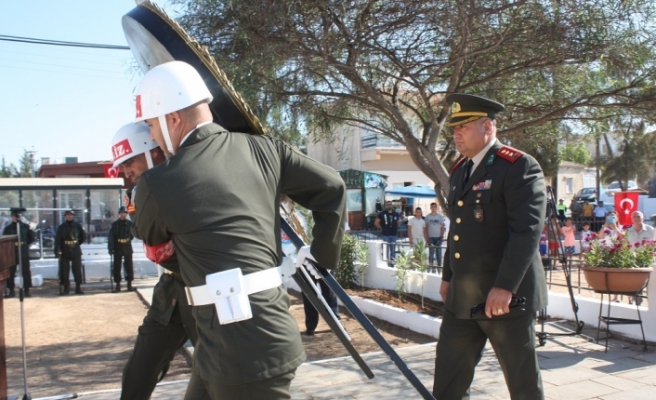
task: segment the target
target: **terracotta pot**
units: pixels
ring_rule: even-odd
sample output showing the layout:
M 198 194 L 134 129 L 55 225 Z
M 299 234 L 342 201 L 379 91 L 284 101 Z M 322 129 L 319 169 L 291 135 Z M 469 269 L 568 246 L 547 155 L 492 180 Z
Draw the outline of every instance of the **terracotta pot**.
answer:
M 653 271 L 653 267 L 639 268 L 632 268 L 622 269 L 616 268 L 594 267 L 584 266 L 582 269 L 588 285 L 596 291 L 605 292 L 632 293 L 637 293 L 646 286 L 651 272 Z

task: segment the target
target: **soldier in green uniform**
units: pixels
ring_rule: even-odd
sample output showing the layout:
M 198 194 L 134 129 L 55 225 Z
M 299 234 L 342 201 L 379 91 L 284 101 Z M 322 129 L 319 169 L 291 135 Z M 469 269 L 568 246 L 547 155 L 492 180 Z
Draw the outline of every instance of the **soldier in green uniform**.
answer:
M 108 237 L 108 250 L 110 255 L 113 255 L 113 264 L 112 266 L 113 278 L 116 285 L 113 292 L 121 292 L 121 267 L 123 263 L 125 271 L 125 279 L 127 283 L 127 290 L 132 292 L 132 281 L 134 277 L 132 256 L 133 250 L 131 242 L 133 238 L 132 231 L 132 222 L 126 218 L 128 214 L 125 206 L 119 207 L 119 219 L 111 224 Z
M 55 253 L 57 258 L 59 258 L 59 267 L 60 283 L 63 287 L 62 295 L 68 295 L 70 292 L 70 278 L 69 276 L 71 265 L 76 286 L 75 294 L 83 294 L 81 287 L 82 280 L 81 261 L 82 252 L 80 245 L 86 241 L 86 233 L 81 224 L 74 221 L 74 213 L 71 209 L 65 212 L 65 220 L 57 229 L 55 241 Z
M 451 107 L 451 119 L 449 125 L 454 127 L 454 140 L 457 151 L 465 157 L 452 169 L 448 199 L 448 211 L 451 222 L 440 293 L 445 302 L 445 310 L 437 347 L 433 394 L 439 400 L 468 399 L 475 367 L 489 338 L 500 364 L 512 399 L 544 399 L 543 390 L 535 347 L 535 313 L 547 305 L 547 291 L 544 273 L 538 250 L 538 246 L 546 209 L 546 189 L 541 168 L 533 157 L 497 142 L 495 114 L 505 109 L 502 105 L 484 98 L 463 94 L 450 94 L 446 100 Z M 526 298 L 526 309 L 509 308 L 513 296 Z M 471 308 L 485 301 L 484 318 L 472 318 Z
M 151 305 L 139 329 L 133 352 L 123 370 L 121 400 L 149 400 L 157 382 L 163 379 L 176 352 L 189 340 L 195 344 L 197 339 L 195 324 L 185 293 L 185 286 L 181 277 L 176 255 L 174 255 L 161 265 L 167 270 L 161 275 L 158 283 L 154 287 Z M 114 168 L 121 166 L 126 177 L 134 184 L 138 182 L 142 173 L 166 160 L 162 151 L 150 137 L 150 130 L 146 124 L 128 124 L 117 131 L 112 142 L 112 153 L 114 157 Z M 129 195 L 125 204 L 131 215 L 134 213 L 134 208 Z
M 276 266 L 282 263 L 279 210 L 281 194 L 286 194 L 294 201 L 313 212 L 314 225 L 311 255 L 323 266 L 331 270 L 337 266 L 344 225 L 345 189 L 343 181 L 335 171 L 295 151 L 282 141 L 268 136 L 229 132 L 213 122 L 209 106 L 212 96 L 197 71 L 184 62 L 174 61 L 154 67 L 145 75 L 136 92 L 137 121 L 145 120 L 151 127 L 151 135 L 171 156 L 168 161 L 144 173 L 137 187 L 134 224 L 137 234 L 147 244 L 147 253 L 156 258 L 164 257 L 175 247 L 199 334 L 199 340 L 194 353 L 194 368 L 185 399 L 290 399 L 289 388 L 297 367 L 306 359 L 297 324 L 289 311 L 290 301 Z M 198 388 L 206 389 L 210 397 L 197 395 Z
M 21 221 L 21 217 L 19 212 L 11 212 L 11 218 L 12 222 L 5 226 L 2 232 L 3 235 L 16 235 L 18 230 L 17 224 L 20 225 L 20 238 L 16 243 L 16 263 L 19 259 L 18 253 L 19 241 L 21 255 L 20 259 L 21 263 L 21 273 L 23 280 L 24 293 L 25 297 L 31 297 L 29 289 L 32 285 L 30 262 L 29 255 L 29 245 L 35 241 L 35 236 L 34 231 L 30 229 L 29 225 Z M 7 280 L 7 288 L 9 291 L 4 298 L 11 298 L 15 297 L 15 278 L 18 265 L 15 265 L 10 268 L 10 274 Z

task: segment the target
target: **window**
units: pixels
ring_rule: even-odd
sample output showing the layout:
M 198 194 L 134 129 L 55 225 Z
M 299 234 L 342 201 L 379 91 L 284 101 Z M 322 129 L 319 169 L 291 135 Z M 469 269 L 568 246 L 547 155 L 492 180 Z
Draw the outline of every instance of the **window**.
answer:
M 572 194 L 573 192 L 573 178 L 566 178 L 565 181 L 565 190 L 566 194 Z
M 101 244 L 107 242 L 109 230 L 112 222 L 118 219 L 118 210 L 120 205 L 120 191 L 115 189 L 91 189 L 90 195 L 89 230 L 90 242 L 93 244 Z

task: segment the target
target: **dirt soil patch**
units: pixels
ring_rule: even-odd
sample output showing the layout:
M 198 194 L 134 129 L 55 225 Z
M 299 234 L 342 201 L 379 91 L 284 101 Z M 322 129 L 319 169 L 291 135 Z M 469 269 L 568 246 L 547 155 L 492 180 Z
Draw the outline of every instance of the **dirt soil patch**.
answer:
M 422 307 L 422 301 L 421 296 L 409 293 L 401 297 L 399 296 L 398 292 L 389 290 L 354 287 L 349 289 L 345 289 L 349 295 L 365 298 L 406 310 L 429 315 L 440 318 L 443 314 L 443 303 L 429 299 L 424 297 Z
M 33 297 L 25 299 L 24 306 L 29 391 L 32 397 L 42 397 L 89 391 L 120 388 L 122 370 L 132 350 L 138 327 L 146 313 L 147 307 L 136 292 L 110 293 L 109 282 L 83 285 L 84 295 L 59 296 L 59 287 L 55 280 L 46 280 L 43 286 L 32 289 Z M 5 327 L 9 395 L 20 395 L 24 394 L 19 301 L 15 299 L 4 299 Z M 302 336 L 309 361 L 345 356 L 349 354 L 321 319 L 315 336 Z M 374 318 L 369 318 L 392 346 L 397 347 L 433 342 L 434 338 L 413 332 Z M 380 350 L 362 327 L 342 308 L 342 321 L 351 338 L 355 348 L 362 353 Z M 181 352 L 175 357 L 165 381 L 189 378 L 190 368 L 187 358 Z M 298 321 L 299 331 L 305 331 L 303 304 L 298 293 L 291 292 L 292 298 L 291 312 Z M 156 284 L 156 279 L 135 280 L 135 286 Z

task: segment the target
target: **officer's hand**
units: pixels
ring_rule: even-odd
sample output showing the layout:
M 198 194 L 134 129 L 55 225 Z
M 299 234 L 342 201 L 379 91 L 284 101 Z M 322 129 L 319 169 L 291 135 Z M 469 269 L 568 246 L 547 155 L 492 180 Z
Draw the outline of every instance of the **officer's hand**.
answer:
M 63 253 L 59 252 L 56 254 L 56 258 L 60 258 L 62 254 Z
M 509 313 L 509 306 L 512 299 L 513 293 L 505 289 L 497 287 L 493 287 L 490 291 L 487 298 L 486 303 L 485 313 L 488 318 L 492 318 L 494 316 L 500 316 Z
M 442 302 L 445 304 L 448 293 L 450 285 L 450 283 L 448 282 L 442 281 L 439 292 L 442 299 Z

